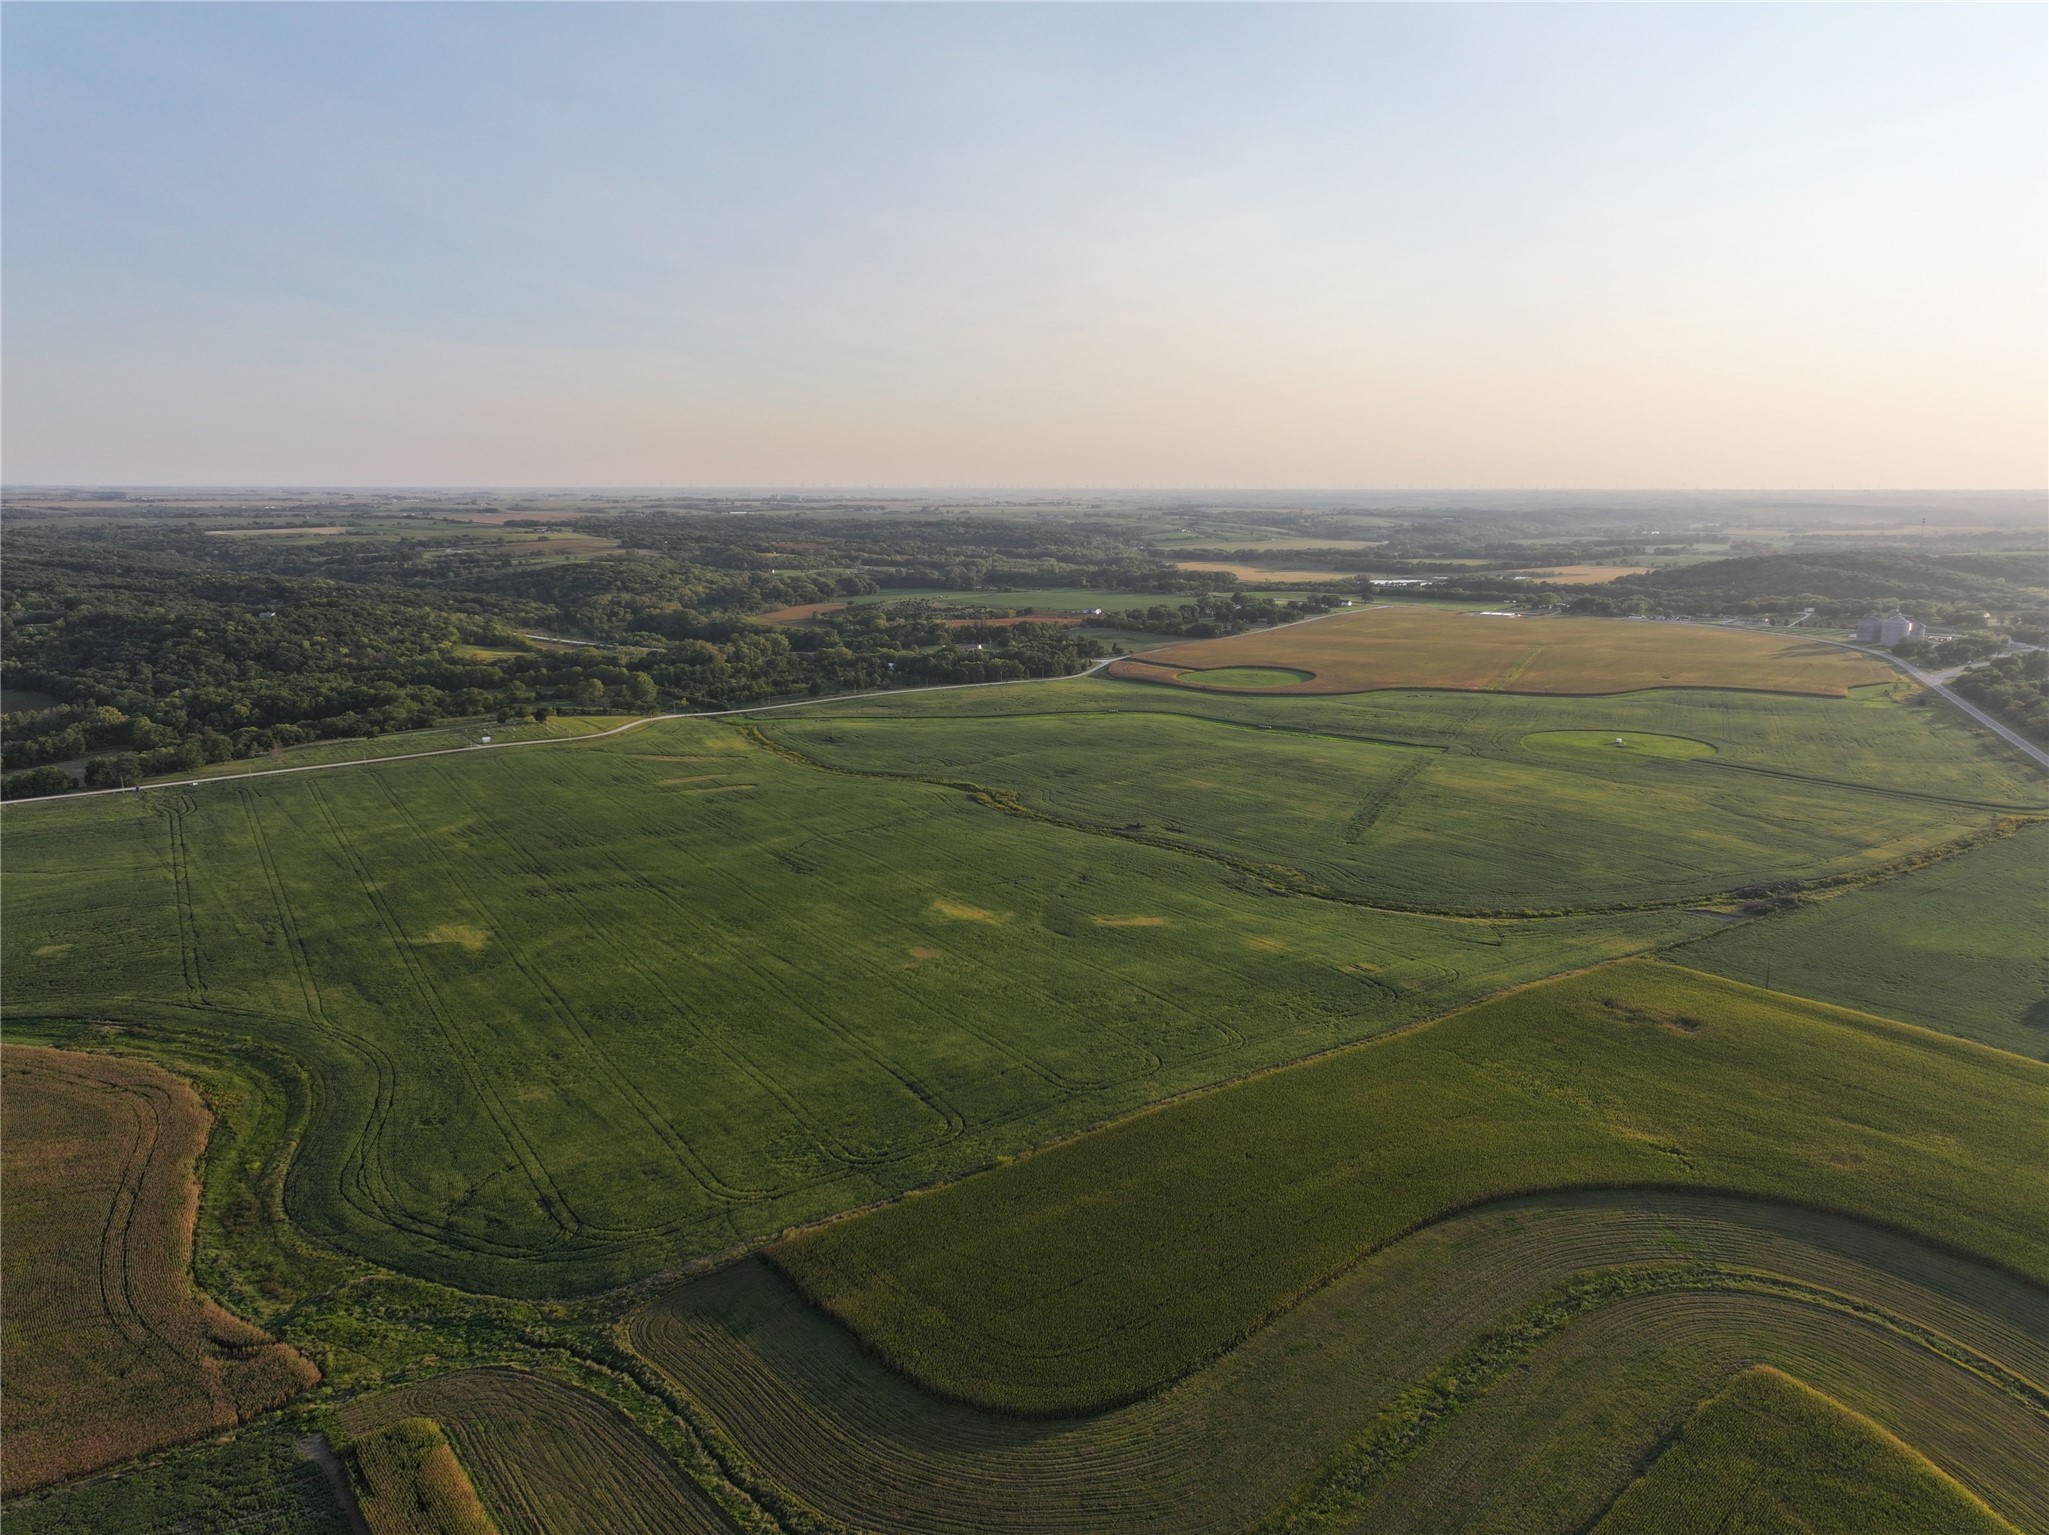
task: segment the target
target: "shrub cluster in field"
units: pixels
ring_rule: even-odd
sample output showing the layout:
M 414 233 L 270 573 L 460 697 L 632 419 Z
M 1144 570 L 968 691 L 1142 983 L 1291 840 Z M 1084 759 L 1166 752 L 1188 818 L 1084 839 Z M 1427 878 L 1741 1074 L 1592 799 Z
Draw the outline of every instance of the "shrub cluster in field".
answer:
M 1211 1357 L 1357 1256 L 1445 1212 L 1507 1193 L 1539 1188 L 1646 1183 L 1740 1189 L 1878 1218 L 2038 1277 L 2049 1276 L 2049 1180 L 2039 1162 L 2039 1128 L 2049 1109 L 2049 1068 L 1976 1046 L 1655 963 L 1631 962 L 1517 991 L 1426 1028 L 1174 1104 L 946 1188 L 801 1235 L 769 1251 L 794 1280 L 911 1375 L 959 1398 L 1022 1411 L 1082 1411 L 1152 1391 Z
M 1777 1370 L 1760 1367 L 1743 1372 L 1691 1418 L 1643 1477 L 1630 1486 L 1594 1530 L 1594 1535 L 1661 1535 L 1674 1530 L 1796 1530 L 1818 1535 L 2013 1535 L 2012 1528 L 1916 1452 L 1861 1416 Z

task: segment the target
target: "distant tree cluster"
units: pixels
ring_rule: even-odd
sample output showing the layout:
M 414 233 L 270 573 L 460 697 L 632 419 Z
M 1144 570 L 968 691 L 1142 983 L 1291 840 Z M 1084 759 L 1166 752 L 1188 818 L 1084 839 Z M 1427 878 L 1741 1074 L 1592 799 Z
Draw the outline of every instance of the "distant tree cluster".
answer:
M 2049 744 L 2049 650 L 2037 650 L 2000 657 L 1960 674 L 1950 685 L 1951 689 L 2005 722 L 2019 733 L 2039 743 Z
M 10 797 L 118 785 L 323 739 L 371 736 L 457 719 L 526 717 L 549 708 L 592 711 L 719 706 L 920 681 L 975 681 L 1064 674 L 1085 667 L 1101 648 L 1051 625 L 993 627 L 971 651 L 935 612 L 850 617 L 819 629 L 762 625 L 753 614 L 878 592 L 878 579 L 974 578 L 1027 570 L 1060 580 L 1142 580 L 1148 562 L 1126 545 L 1053 531 L 1056 557 L 1033 563 L 1021 555 L 1043 531 L 937 523 L 907 525 L 820 531 L 801 518 L 753 520 L 640 514 L 579 522 L 578 530 L 618 538 L 622 551 L 602 558 L 534 560 L 458 534 L 446 538 L 277 540 L 213 537 L 198 527 L 41 521 L 8 530 L 0 619 L 6 685 L 54 699 L 50 706 L 8 713 L 0 755 Z
M 1892 647 L 1893 653 L 1922 667 L 1936 669 L 1965 664 L 1998 654 L 2007 647 L 2005 636 L 1979 632 L 1960 635 L 1938 642 L 1919 640 L 1903 641 Z
M 1925 622 L 1979 625 L 1987 612 L 1997 615 L 2040 609 L 2044 596 L 2041 562 L 2021 556 L 1916 556 L 1864 550 L 1836 552 L 1756 555 L 1670 568 L 1621 579 L 1573 599 L 1574 610 L 1758 617 L 1813 610 L 1819 622 L 1845 628 L 1874 610 L 1905 606 Z

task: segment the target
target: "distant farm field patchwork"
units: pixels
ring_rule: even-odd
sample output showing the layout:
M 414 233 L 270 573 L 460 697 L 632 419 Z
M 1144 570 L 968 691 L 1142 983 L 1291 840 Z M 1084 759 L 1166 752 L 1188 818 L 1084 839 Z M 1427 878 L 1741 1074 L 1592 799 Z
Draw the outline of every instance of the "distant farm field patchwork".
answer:
M 234 1425 L 309 1388 L 318 1377 L 307 1360 L 191 1291 L 188 1280 L 195 1198 L 193 1167 L 206 1139 L 208 1116 L 191 1088 L 160 1070 L 133 1061 L 11 1044 L 0 1048 L 5 1090 L 5 1485 L 9 1495 Z
M 1183 1100 L 921 1196 L 802 1234 L 769 1250 L 777 1265 L 901 1369 L 947 1395 L 1019 1412 L 1079 1412 L 1152 1392 L 1203 1364 L 1366 1252 L 1463 1206 L 1528 1188 L 1647 1183 L 1741 1189 L 1879 1220 L 2000 1263 L 2039 1282 L 2049 1278 L 2049 1177 L 2040 1160 L 2041 1125 L 2049 1114 L 2049 1067 L 1971 1044 L 1652 962 L 1631 961 L 1514 992 L 1416 1031 Z
M 1378 607 L 1231 637 L 1174 644 L 1113 663 L 1112 676 L 1201 687 L 1202 672 L 1229 667 L 1281 666 L 1309 671 L 1314 677 L 1283 689 L 1295 693 L 1344 693 L 1386 688 L 1442 688 L 1585 695 L 1665 687 L 1745 688 L 1840 697 L 1852 686 L 1889 680 L 1893 673 L 1886 663 L 1847 649 L 1794 635 L 1687 625 L 1586 618 L 1516 618 L 1408 607 Z

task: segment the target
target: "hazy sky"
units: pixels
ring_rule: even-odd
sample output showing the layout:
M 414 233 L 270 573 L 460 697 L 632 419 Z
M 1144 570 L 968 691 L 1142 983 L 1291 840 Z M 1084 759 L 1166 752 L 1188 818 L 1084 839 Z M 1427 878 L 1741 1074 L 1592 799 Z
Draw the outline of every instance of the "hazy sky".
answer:
M 1402 486 L 2042 486 L 2049 447 L 2049 177 L 2045 177 L 2045 13 L 2040 5 L 1279 5 L 9 4 L 5 8 L 5 479 L 17 483 Z

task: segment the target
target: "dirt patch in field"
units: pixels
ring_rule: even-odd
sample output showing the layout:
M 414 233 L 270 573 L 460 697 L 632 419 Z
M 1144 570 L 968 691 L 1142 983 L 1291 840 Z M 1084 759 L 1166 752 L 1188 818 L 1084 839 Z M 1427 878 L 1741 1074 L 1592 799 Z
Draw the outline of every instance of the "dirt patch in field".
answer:
M 268 528 L 224 529 L 207 530 L 206 536 L 229 537 L 247 537 L 309 535 L 329 536 L 344 533 L 344 528 L 337 525 L 317 526 L 291 526 Z
M 944 898 L 935 898 L 931 904 L 930 910 L 934 913 L 952 920 L 973 922 L 989 925 L 999 925 L 1010 920 L 1011 914 L 995 912 L 969 904 Z
M 39 946 L 32 951 L 34 957 L 41 958 L 57 957 L 71 950 L 75 945 L 71 943 L 52 943 Z
M 210 1127 L 207 1112 L 189 1085 L 138 1061 L 11 1044 L 0 1050 L 5 1079 L 4 1190 L 7 1241 L 0 1259 L 9 1313 L 0 1358 L 8 1388 L 0 1403 L 0 1431 L 8 1442 L 0 1489 L 9 1496 L 236 1425 L 312 1387 L 319 1374 L 305 1358 L 192 1290 L 189 1275 L 198 1190 L 193 1172 Z
M 1220 639 L 1172 644 L 1112 663 L 1107 672 L 1114 677 L 1202 688 L 1201 673 L 1252 667 L 1288 667 L 1315 674 L 1303 683 L 1229 691 L 1283 694 L 1354 693 L 1395 687 L 1563 695 L 1599 695 L 1669 687 L 1724 688 L 1842 697 L 1852 687 L 1892 679 L 1892 668 L 1870 656 L 1787 632 L 1597 618 L 1533 618 L 1519 621 L 1429 608 L 1388 606 L 1341 613 L 1327 618 Z
M 814 603 L 788 606 L 751 616 L 750 621 L 769 624 L 792 624 L 799 623 L 820 615 L 839 611 L 849 605 L 844 602 L 818 602 Z
M 487 930 L 468 924 L 449 923 L 438 927 L 429 932 L 422 941 L 432 944 L 452 944 L 473 952 L 481 952 L 488 944 L 490 936 Z
M 1091 919 L 1095 925 L 1113 928 L 1157 928 L 1169 925 L 1169 919 L 1161 916 L 1140 915 L 1128 916 L 1110 916 L 1098 915 Z
M 1356 580 L 1360 573 L 1319 569 L 1277 569 L 1232 563 L 1200 561 L 1177 561 L 1176 568 L 1185 570 L 1229 573 L 1246 582 L 1275 581 L 1292 581 Z

